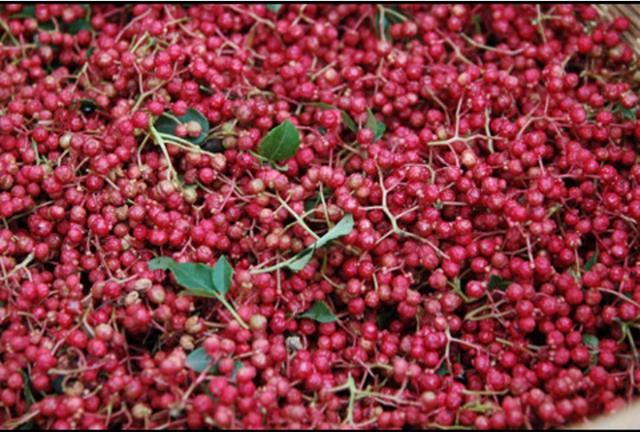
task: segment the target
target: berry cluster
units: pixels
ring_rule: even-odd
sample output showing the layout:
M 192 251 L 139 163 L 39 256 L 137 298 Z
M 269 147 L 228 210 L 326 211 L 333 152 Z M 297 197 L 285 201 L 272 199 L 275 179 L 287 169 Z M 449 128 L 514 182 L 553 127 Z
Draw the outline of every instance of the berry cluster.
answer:
M 640 230 L 640 162 L 637 155 L 640 66 L 637 55 L 621 36 L 629 27 L 628 19 L 602 20 L 593 5 L 429 4 L 214 4 L 5 4 L 0 11 L 0 422 L 1 428 L 427 428 L 460 429 L 551 428 L 616 411 L 640 390 Z M 226 261 L 213 296 L 184 281 Z M 189 265 L 193 272 L 167 272 L 149 263 L 158 258 Z

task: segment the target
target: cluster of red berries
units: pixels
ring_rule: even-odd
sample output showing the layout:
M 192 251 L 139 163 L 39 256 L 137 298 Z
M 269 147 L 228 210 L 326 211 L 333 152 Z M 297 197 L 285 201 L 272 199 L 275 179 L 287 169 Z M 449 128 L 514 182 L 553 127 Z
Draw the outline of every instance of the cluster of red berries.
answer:
M 0 12 L 0 426 L 4 428 L 402 428 L 485 429 L 557 427 L 618 410 L 640 390 L 640 162 L 637 155 L 640 66 L 636 52 L 620 37 L 629 27 L 628 19 L 602 20 L 593 5 L 427 4 L 190 4 L 4 4 Z M 147 264 L 158 255 L 211 266 L 224 255 L 233 268 L 233 280 L 224 300 L 185 295 L 174 277 Z M 259 147 L 269 132 L 288 120 L 299 134 L 300 143 L 293 156 L 274 163 L 262 157 Z M 346 215 L 353 216 L 353 229 L 315 249 L 313 243 Z M 307 251 L 314 256 L 297 271 L 277 264 Z M 159 125 L 175 119 L 173 136 Z

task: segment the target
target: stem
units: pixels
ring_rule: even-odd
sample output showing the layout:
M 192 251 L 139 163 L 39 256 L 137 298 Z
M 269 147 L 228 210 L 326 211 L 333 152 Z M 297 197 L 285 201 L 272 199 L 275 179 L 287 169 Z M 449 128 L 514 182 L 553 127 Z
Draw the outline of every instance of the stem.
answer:
M 628 302 L 632 304 L 638 308 L 640 308 L 640 304 L 620 293 L 616 291 L 600 287 L 602 288 L 598 288 L 599 291 L 605 292 L 616 296 L 623 300 Z
M 7 275 L 0 279 L 1 280 L 7 280 L 20 270 L 26 268 L 34 258 L 34 254 L 30 253 L 24 260 L 13 268 Z
M 173 179 L 177 179 L 177 173 L 174 168 L 171 162 L 170 156 L 166 147 L 166 143 L 160 133 L 154 128 L 152 119 L 150 117 L 149 122 L 149 130 L 152 137 L 155 143 L 160 147 L 165 158 L 167 163 L 170 174 Z
M 215 295 L 216 299 L 222 303 L 224 307 L 228 310 L 233 317 L 244 329 L 248 330 L 250 328 L 249 327 L 242 319 L 238 314 L 234 307 L 221 295 L 217 293 Z
M 269 194 L 271 196 L 275 197 L 279 202 L 291 215 L 291 216 L 295 218 L 299 224 L 313 236 L 316 240 L 320 237 L 310 228 L 308 226 L 300 216 L 288 205 L 286 201 L 276 194 L 273 195 Z

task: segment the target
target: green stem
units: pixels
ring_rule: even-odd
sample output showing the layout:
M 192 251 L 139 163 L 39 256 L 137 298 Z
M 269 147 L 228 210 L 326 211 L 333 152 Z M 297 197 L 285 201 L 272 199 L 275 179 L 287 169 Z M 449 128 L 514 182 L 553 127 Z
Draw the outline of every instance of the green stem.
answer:
M 149 130 L 152 137 L 155 143 L 160 147 L 163 154 L 167 163 L 169 171 L 171 176 L 175 179 L 177 178 L 177 174 L 171 162 L 170 156 L 166 147 L 166 143 L 160 133 L 154 128 L 152 119 L 150 117 L 149 122 Z
M 276 198 L 279 202 L 291 215 L 291 216 L 295 218 L 299 224 L 317 240 L 319 237 L 304 221 L 288 204 L 286 201 L 276 194 L 268 194 L 271 196 Z
M 278 270 L 287 266 L 296 259 L 300 258 L 297 253 L 296 255 L 286 260 L 272 266 L 265 268 L 257 268 L 249 272 L 252 274 L 256 274 L 272 272 L 273 271 Z
M 217 293 L 215 295 L 216 299 L 222 303 L 224 307 L 228 310 L 233 317 L 243 328 L 248 330 L 250 328 L 249 327 L 242 319 L 238 314 L 234 307 L 222 296 Z

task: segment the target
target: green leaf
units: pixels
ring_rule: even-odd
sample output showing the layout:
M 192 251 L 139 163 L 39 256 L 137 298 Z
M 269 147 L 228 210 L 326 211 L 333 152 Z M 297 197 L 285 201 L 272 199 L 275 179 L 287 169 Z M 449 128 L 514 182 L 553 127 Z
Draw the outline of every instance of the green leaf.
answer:
M 21 11 L 13 14 L 8 18 L 13 19 L 35 18 L 35 5 L 31 4 L 27 4 L 29 5 L 24 5 L 24 6 Z
M 190 293 L 194 295 L 215 296 L 215 289 L 213 280 L 211 267 L 205 265 L 200 263 L 179 263 L 169 257 L 157 257 L 148 262 L 148 266 L 150 270 L 169 270 L 173 273 L 178 284 L 187 289 Z
M 38 26 L 41 30 L 45 31 L 50 32 L 55 30 L 55 26 L 53 22 L 54 21 L 46 21 L 48 22 L 39 23 Z
M 584 334 L 583 337 L 583 343 L 587 346 L 591 348 L 593 350 L 598 350 L 599 346 L 599 340 L 597 336 L 588 334 Z
M 354 224 L 353 216 L 350 214 L 346 214 L 337 224 L 326 233 L 317 240 L 313 245 L 315 249 L 322 247 L 331 241 L 332 241 L 349 234 L 352 231 Z
M 285 120 L 284 122 L 272 129 L 262 140 L 259 146 L 258 151 L 259 155 L 272 162 L 282 161 L 290 158 L 296 154 L 300 144 L 300 136 L 298 130 L 290 120 Z
M 635 120 L 637 116 L 636 115 L 637 109 L 635 108 L 632 109 L 622 108 L 621 111 L 623 118 L 629 120 Z
M 202 143 L 206 138 L 209 133 L 210 126 L 207 118 L 195 109 L 189 109 L 185 115 L 176 117 L 169 113 L 165 113 L 157 119 L 154 125 L 155 129 L 161 133 L 176 136 L 175 132 L 179 122 L 182 124 L 192 121 L 196 121 L 201 127 L 201 132 L 199 136 L 194 138 L 189 136 L 182 138 L 197 145 Z
M 276 3 L 269 3 L 265 5 L 266 7 L 266 8 L 275 13 L 278 13 L 282 6 L 282 4 Z
M 90 47 L 86 50 L 85 55 L 88 60 L 94 52 L 94 47 Z
M 194 350 L 187 356 L 186 362 L 188 367 L 197 372 L 200 373 L 210 366 L 209 372 L 214 373 L 218 370 L 212 363 L 212 359 L 211 358 L 202 347 Z
M 315 195 L 315 197 L 307 199 L 304 202 L 304 208 L 305 212 L 308 212 L 317 207 L 320 201 L 319 197 Z
M 448 370 L 446 362 L 443 362 L 439 369 L 435 372 L 437 375 L 441 376 L 445 376 L 449 374 L 449 370 Z
M 355 133 L 358 131 L 358 127 L 355 122 L 351 117 L 346 111 L 341 111 L 341 116 L 342 122 L 346 125 L 348 129 Z
M 93 33 L 93 28 L 88 20 L 83 18 L 79 18 L 65 26 L 66 32 L 73 35 L 77 34 L 80 30 L 86 30 Z
M 315 248 L 309 247 L 297 254 L 292 261 L 287 264 L 286 267 L 295 272 L 302 270 L 312 259 Z
M 23 396 L 25 400 L 27 403 L 27 407 L 30 407 L 36 402 L 31 389 L 31 381 L 30 377 L 26 371 L 21 371 L 21 373 L 23 377 L 24 384 L 23 385 Z
M 315 301 L 311 308 L 304 313 L 299 316 L 299 318 L 307 318 L 322 323 L 328 323 L 337 321 L 336 317 L 325 303 L 321 301 Z
M 386 129 L 386 126 L 376 118 L 372 111 L 369 108 L 368 112 L 368 116 L 366 126 L 367 129 L 371 130 L 374 134 L 374 141 L 378 140 L 383 136 Z
M 620 103 L 618 103 L 613 107 L 612 112 L 614 113 L 618 113 L 622 114 L 622 117 L 627 120 L 635 120 L 636 118 L 637 108 L 626 108 Z
M 497 289 L 495 288 L 505 289 L 509 286 L 511 282 L 510 281 L 506 281 L 504 280 L 499 276 L 492 274 L 490 277 L 488 284 L 488 288 L 491 289 Z
M 311 260 L 315 251 L 332 241 L 350 233 L 352 231 L 354 224 L 353 217 L 351 214 L 347 214 L 332 228 L 314 243 L 295 256 L 293 260 L 286 265 L 292 271 L 297 272 L 303 269 Z
M 597 262 L 598 256 L 597 252 L 593 254 L 587 261 L 584 266 L 584 270 L 587 271 L 591 270 L 593 267 Z
M 326 103 L 320 102 L 313 102 L 306 104 L 313 107 L 327 110 L 328 109 L 334 109 L 336 108 L 332 105 Z
M 243 365 L 242 361 L 238 360 L 235 360 L 234 365 L 234 367 L 231 374 L 230 379 L 231 382 L 235 382 L 236 380 L 237 374 L 239 370 L 243 367 Z
M 225 256 L 223 254 L 218 260 L 211 273 L 213 285 L 214 290 L 215 290 L 223 296 L 229 291 L 231 284 L 233 272 L 233 268 L 229 264 Z
M 471 20 L 474 27 L 475 32 L 479 34 L 482 33 L 482 19 L 480 15 L 476 14 L 471 17 Z

